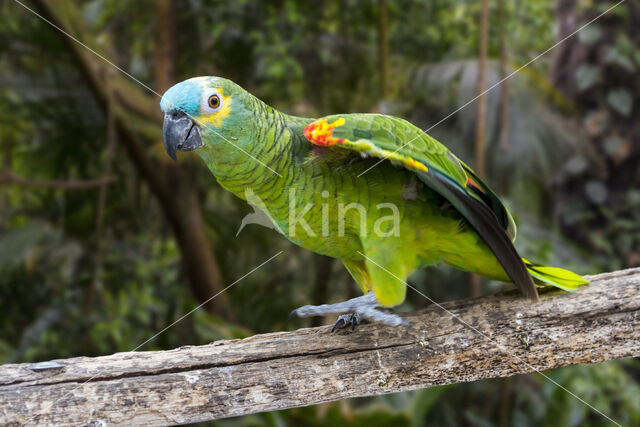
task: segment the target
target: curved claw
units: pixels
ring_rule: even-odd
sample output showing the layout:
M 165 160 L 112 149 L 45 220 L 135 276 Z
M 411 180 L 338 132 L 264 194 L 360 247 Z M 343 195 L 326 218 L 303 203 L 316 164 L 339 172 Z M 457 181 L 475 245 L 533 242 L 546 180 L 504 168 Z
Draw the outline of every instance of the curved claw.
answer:
M 361 316 L 357 313 L 350 313 L 339 316 L 337 320 L 331 330 L 332 333 L 339 329 L 344 328 L 351 324 L 351 330 L 354 331 L 356 326 L 358 326 L 361 322 Z

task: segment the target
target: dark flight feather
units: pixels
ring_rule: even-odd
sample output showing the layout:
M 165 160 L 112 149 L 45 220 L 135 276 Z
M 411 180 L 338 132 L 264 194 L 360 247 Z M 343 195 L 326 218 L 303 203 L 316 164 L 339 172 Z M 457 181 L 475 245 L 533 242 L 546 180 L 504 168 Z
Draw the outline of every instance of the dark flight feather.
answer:
M 440 173 L 431 170 L 427 172 L 415 172 L 426 185 L 446 198 L 467 220 L 484 240 L 492 251 L 513 283 L 529 298 L 537 300 L 538 294 L 534 283 L 522 259 L 518 254 L 505 230 L 492 210 L 487 204 L 469 194 L 459 185 Z

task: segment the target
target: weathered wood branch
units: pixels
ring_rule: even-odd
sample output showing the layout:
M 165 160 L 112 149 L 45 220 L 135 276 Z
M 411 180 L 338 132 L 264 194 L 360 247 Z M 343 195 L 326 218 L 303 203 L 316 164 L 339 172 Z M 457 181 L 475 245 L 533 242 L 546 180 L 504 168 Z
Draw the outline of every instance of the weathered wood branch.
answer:
M 443 304 L 449 313 L 434 305 L 406 316 L 413 325 L 409 328 L 392 328 L 370 324 L 362 325 L 354 332 L 330 333 L 328 326 L 254 336 L 246 339 L 217 342 L 203 346 L 155 352 L 133 352 L 93 358 L 82 357 L 37 364 L 12 364 L 0 366 L 0 425 L 93 423 L 154 425 L 193 422 L 321 403 L 350 397 L 374 395 L 494 377 L 502 377 L 584 363 L 592 363 L 640 355 L 640 268 L 591 276 L 592 284 L 573 294 L 556 291 L 542 292 L 540 303 L 533 303 L 513 293 Z

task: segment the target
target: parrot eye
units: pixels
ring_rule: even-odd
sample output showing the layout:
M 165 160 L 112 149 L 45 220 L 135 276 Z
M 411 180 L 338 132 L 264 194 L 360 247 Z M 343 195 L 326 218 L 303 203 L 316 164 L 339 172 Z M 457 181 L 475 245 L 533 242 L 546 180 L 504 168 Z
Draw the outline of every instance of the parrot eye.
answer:
M 218 95 L 216 94 L 212 95 L 208 98 L 208 106 L 213 109 L 215 109 L 219 107 L 220 105 L 220 99 Z

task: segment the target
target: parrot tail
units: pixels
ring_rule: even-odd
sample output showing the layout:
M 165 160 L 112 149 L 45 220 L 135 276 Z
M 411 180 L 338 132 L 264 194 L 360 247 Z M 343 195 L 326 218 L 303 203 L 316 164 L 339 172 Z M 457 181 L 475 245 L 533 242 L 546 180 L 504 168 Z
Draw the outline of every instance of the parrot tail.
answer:
M 523 261 L 529 273 L 538 285 L 551 285 L 566 291 L 572 292 L 576 290 L 581 286 L 589 283 L 589 281 L 577 274 L 565 269 L 554 267 L 537 265 L 523 258 Z

